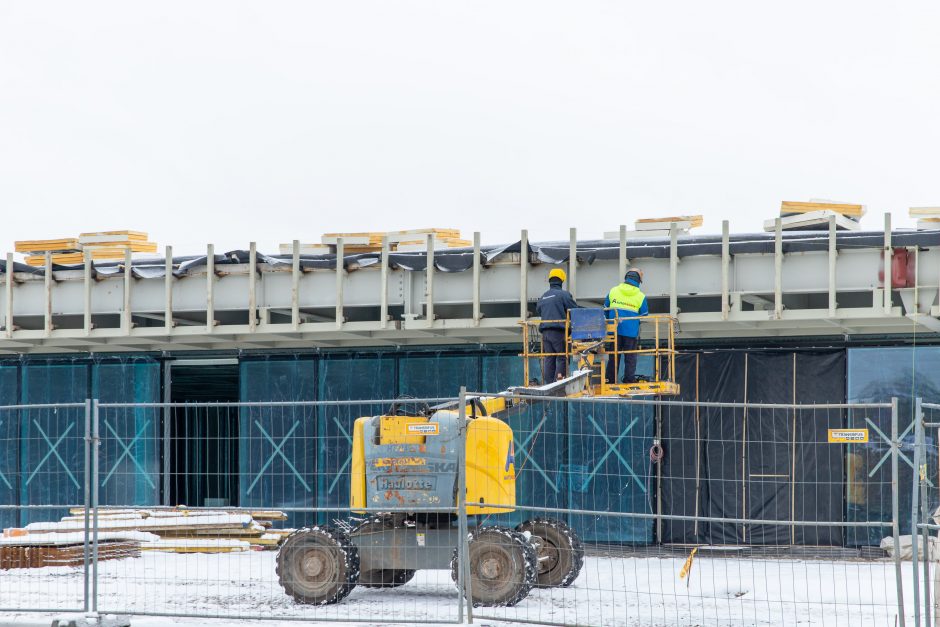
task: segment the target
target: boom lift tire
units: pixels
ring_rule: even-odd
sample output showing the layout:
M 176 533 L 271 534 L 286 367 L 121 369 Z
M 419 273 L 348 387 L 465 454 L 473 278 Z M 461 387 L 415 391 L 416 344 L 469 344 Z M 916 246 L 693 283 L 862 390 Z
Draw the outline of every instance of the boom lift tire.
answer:
M 359 580 L 359 552 L 344 531 L 334 527 L 318 526 L 299 530 L 287 537 L 279 550 L 276 559 L 276 570 L 280 584 L 288 594 L 299 603 L 321 605 L 337 603 L 350 594 Z
M 488 526 L 473 529 L 470 533 L 468 549 L 470 565 L 472 602 L 474 606 L 513 606 L 526 597 L 536 582 L 538 565 L 535 547 L 525 535 L 504 527 Z M 459 565 L 456 552 L 451 564 L 453 581 L 457 582 Z
M 568 587 L 576 580 L 583 566 L 584 552 L 583 544 L 577 534 L 565 523 L 559 520 L 535 518 L 523 522 L 514 529 L 518 532 L 527 532 L 540 539 L 538 554 L 538 571 L 536 587 L 540 588 L 557 587 Z
M 417 571 L 408 569 L 377 569 L 375 570 L 361 571 L 359 577 L 358 584 L 368 588 L 393 588 L 401 586 L 412 580 Z M 386 529 L 394 528 L 396 519 L 388 516 L 380 516 L 364 521 L 352 531 L 351 536 L 358 536 L 381 532 Z M 405 519 L 400 516 L 401 521 Z

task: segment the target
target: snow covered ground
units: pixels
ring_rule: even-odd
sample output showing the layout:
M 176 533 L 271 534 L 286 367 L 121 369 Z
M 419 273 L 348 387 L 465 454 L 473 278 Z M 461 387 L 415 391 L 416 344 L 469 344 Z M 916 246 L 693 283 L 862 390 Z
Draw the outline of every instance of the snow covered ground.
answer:
M 684 559 L 639 557 L 620 558 L 588 557 L 581 575 L 570 589 L 535 590 L 514 608 L 476 608 L 477 624 L 496 625 L 513 618 L 558 623 L 613 626 L 728 626 L 767 625 L 884 626 L 896 624 L 895 571 L 892 562 L 869 562 L 710 558 L 700 554 L 695 560 L 689 581 L 678 579 Z M 274 551 L 216 555 L 148 553 L 139 558 L 100 563 L 99 611 L 119 613 L 183 613 L 218 618 L 255 617 L 262 620 L 257 627 L 290 623 L 285 619 L 355 621 L 385 624 L 411 619 L 446 622 L 456 620 L 458 596 L 447 571 L 421 571 L 412 582 L 397 590 L 372 590 L 359 587 L 342 604 L 320 607 L 297 605 L 282 592 L 275 575 Z M 0 571 L 0 608 L 66 610 L 81 608 L 83 586 L 82 570 L 69 567 Z M 208 621 L 199 619 L 135 618 L 135 626 L 232 624 L 231 620 Z M 0 624 L 50 624 L 48 616 L 17 611 L 0 613 Z M 913 615 L 910 561 L 904 565 L 907 616 Z

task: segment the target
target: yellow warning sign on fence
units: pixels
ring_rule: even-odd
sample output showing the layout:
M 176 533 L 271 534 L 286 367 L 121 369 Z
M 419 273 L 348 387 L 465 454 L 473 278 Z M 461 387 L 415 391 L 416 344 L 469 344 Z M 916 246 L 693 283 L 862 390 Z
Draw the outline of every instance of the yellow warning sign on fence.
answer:
M 867 443 L 869 440 L 869 429 L 828 429 L 828 443 Z

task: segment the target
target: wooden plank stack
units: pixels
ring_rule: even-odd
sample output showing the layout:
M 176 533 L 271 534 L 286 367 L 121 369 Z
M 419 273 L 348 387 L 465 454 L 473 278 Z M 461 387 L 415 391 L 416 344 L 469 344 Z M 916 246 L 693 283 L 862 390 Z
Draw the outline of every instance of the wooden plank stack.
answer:
M 940 207 L 913 207 L 909 209 L 909 216 L 917 219 L 917 230 L 935 230 L 940 229 Z
M 12 534 L 8 529 L 0 540 L 0 570 L 23 568 L 39 568 L 49 566 L 65 566 L 74 567 L 83 565 L 86 539 L 84 533 L 48 533 L 30 534 L 22 533 Z M 157 537 L 150 534 L 134 533 L 111 533 L 105 532 L 99 534 L 99 560 L 121 559 L 141 556 L 141 543 L 155 541 Z
M 51 253 L 52 263 L 65 265 L 82 264 L 84 260 L 84 251 L 90 251 L 92 260 L 123 260 L 128 249 L 133 253 L 156 253 L 158 244 L 148 241 L 148 233 L 128 230 L 81 233 L 78 237 L 47 240 L 28 240 L 15 242 L 15 252 L 26 253 L 26 264 L 38 267 L 45 265 L 45 253 Z
M 780 217 L 785 217 L 819 211 L 829 211 L 854 220 L 857 222 L 863 217 L 866 211 L 865 206 L 858 204 L 850 204 L 814 200 L 809 202 L 787 201 L 781 201 Z
M 634 230 L 625 232 L 628 239 L 640 239 L 669 238 L 671 233 L 671 226 L 675 224 L 679 235 L 687 235 L 692 228 L 702 227 L 704 220 L 702 215 L 682 215 L 652 218 L 644 218 L 636 220 Z M 604 232 L 604 239 L 619 239 L 619 231 Z
M 841 203 L 819 200 L 812 200 L 808 202 L 782 201 L 780 211 L 781 229 L 788 231 L 806 231 L 827 230 L 830 219 L 834 219 L 837 230 L 859 231 L 859 222 L 866 212 L 865 206 L 858 204 Z M 764 221 L 764 231 L 773 233 L 776 229 L 776 219 Z
M 323 234 L 319 244 L 300 244 L 301 255 L 335 254 L 339 238 L 343 240 L 344 253 L 348 254 L 380 252 L 383 236 L 388 239 L 390 252 L 413 252 L 427 250 L 427 237 L 433 238 L 435 250 L 450 248 L 472 247 L 472 242 L 461 238 L 460 231 L 455 229 L 430 228 L 398 231 L 378 232 L 341 232 Z M 293 254 L 293 245 L 289 243 L 280 244 L 280 254 L 285 255 Z
M 252 549 L 263 550 L 274 550 L 294 530 L 273 528 L 273 522 L 286 520 L 286 513 L 276 510 L 260 510 L 247 513 L 221 510 L 188 510 L 184 508 L 165 509 L 124 509 L 99 511 L 99 529 L 144 531 L 157 535 L 160 542 L 156 544 L 144 544 L 141 549 L 188 553 L 200 552 L 205 553 L 236 552 Z M 26 530 L 57 531 L 72 531 L 84 528 L 84 508 L 75 508 L 58 523 L 43 523 L 26 526 Z

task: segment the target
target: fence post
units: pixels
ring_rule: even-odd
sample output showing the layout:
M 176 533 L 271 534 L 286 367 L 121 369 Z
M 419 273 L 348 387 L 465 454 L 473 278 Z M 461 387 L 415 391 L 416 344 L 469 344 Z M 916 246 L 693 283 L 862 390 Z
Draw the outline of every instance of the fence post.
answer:
M 912 568 L 913 584 L 914 626 L 920 627 L 920 586 L 918 566 L 918 527 L 920 519 L 919 505 L 920 487 L 920 465 L 921 445 L 923 441 L 922 398 L 915 398 L 914 417 L 915 423 L 914 427 L 915 441 L 913 453 L 913 465 L 911 511 Z M 928 547 L 925 543 L 925 560 L 929 559 Z
M 99 503 L 99 448 L 100 444 L 99 435 L 99 399 L 92 399 L 91 450 L 91 501 L 93 526 L 92 531 L 93 535 L 92 546 L 92 583 L 91 612 L 98 612 L 98 571 L 99 549 L 98 539 L 99 515 L 98 509 Z
M 892 483 L 892 526 L 893 540 L 895 549 L 894 554 L 896 577 L 897 599 L 898 608 L 897 623 L 900 627 L 906 627 L 903 591 L 903 578 L 899 539 L 900 535 L 899 486 L 899 454 L 900 444 L 898 436 L 898 400 L 895 396 L 891 402 L 891 461 Z
M 88 612 L 90 608 L 90 564 L 91 560 L 90 533 L 91 480 L 90 466 L 91 452 L 91 420 L 92 408 L 90 399 L 86 399 L 84 410 L 85 425 L 84 430 L 84 452 L 83 485 L 84 527 L 83 568 L 83 611 Z
M 466 414 L 466 387 L 461 386 L 459 394 L 458 409 L 458 419 L 459 431 L 457 477 L 458 539 L 457 551 L 458 557 L 458 588 L 459 592 L 458 609 L 458 621 L 462 622 L 464 618 L 463 613 L 464 605 L 466 601 L 466 623 L 473 624 L 473 609 L 469 558 L 468 535 L 468 527 L 466 503 L 466 451 L 467 429 L 468 422 Z

